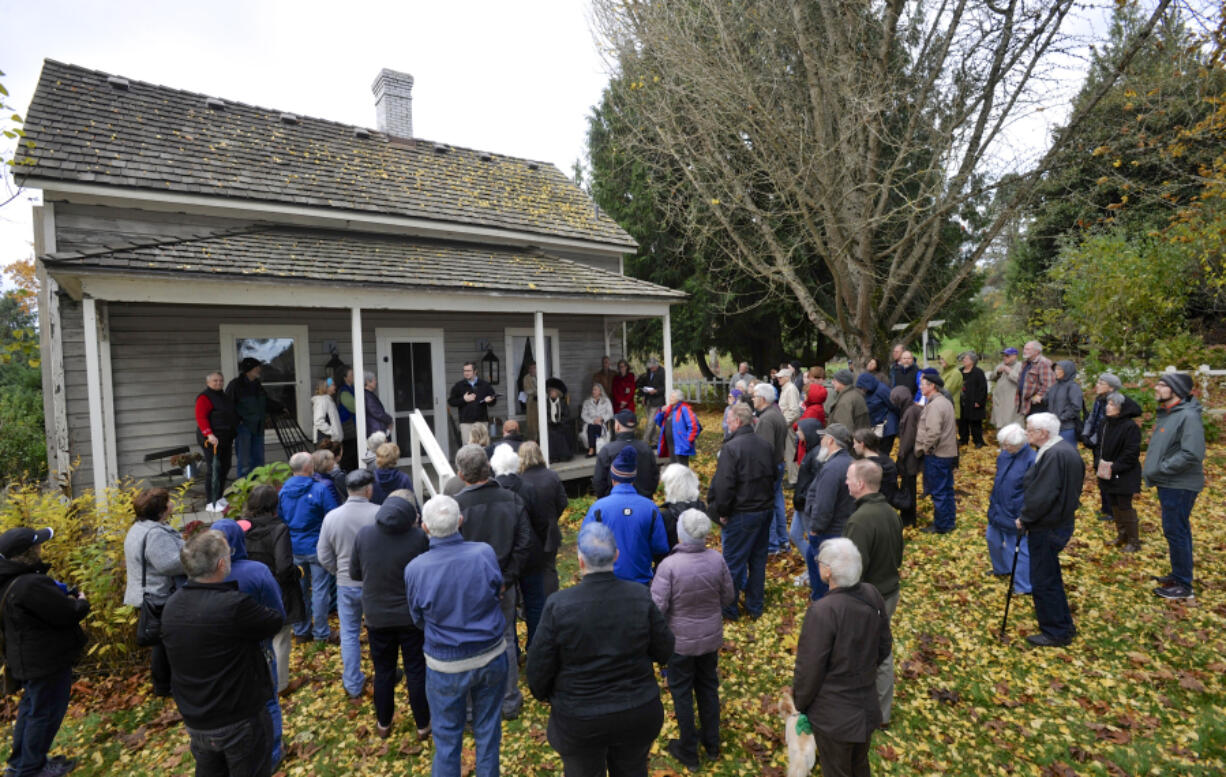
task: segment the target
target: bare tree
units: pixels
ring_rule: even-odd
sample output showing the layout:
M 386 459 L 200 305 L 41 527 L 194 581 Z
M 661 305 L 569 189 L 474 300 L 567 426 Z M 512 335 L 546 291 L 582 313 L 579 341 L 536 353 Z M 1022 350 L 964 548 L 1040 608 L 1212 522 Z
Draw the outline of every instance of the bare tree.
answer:
M 634 117 L 631 143 L 645 151 L 641 158 L 663 160 L 662 178 L 681 171 L 684 186 L 662 202 L 715 239 L 728 266 L 766 281 L 771 289 L 799 304 L 811 322 L 849 354 L 867 357 L 896 323 L 911 321 L 910 340 L 958 294 L 977 262 L 1030 193 L 1058 146 L 1023 164 L 1010 153 L 1011 125 L 1049 99 L 1060 58 L 1071 50 L 1064 30 L 1076 0 L 880 0 L 873 2 L 782 0 L 594 0 L 594 20 L 619 69 L 621 108 Z M 1119 73 L 1144 42 L 1171 0 L 1159 0 L 1143 31 L 1113 67 Z M 1079 121 L 1115 81 L 1109 77 L 1099 93 L 1081 106 L 1055 144 L 1075 138 Z

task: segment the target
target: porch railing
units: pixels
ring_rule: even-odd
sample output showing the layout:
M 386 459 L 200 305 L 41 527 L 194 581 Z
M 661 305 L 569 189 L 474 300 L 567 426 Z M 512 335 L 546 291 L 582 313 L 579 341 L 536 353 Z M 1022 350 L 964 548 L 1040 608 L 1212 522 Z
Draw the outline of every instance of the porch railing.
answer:
M 730 389 L 730 378 L 716 378 L 712 380 L 698 379 L 674 379 L 673 384 L 675 390 L 681 391 L 687 403 L 714 403 L 723 404 Z
M 422 503 L 432 497 L 442 493 L 448 481 L 455 476 L 455 472 L 435 437 L 427 421 L 419 410 L 414 410 L 410 415 L 411 432 L 410 439 L 410 450 L 412 477 L 415 491 Z M 423 451 L 437 481 L 437 486 L 431 477 L 431 473 L 427 472 L 423 458 Z

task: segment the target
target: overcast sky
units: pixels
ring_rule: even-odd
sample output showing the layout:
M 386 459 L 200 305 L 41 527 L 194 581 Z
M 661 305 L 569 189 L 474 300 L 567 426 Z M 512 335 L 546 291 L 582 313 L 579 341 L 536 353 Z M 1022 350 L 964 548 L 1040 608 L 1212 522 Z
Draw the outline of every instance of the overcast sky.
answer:
M 384 66 L 415 76 L 413 130 L 418 137 L 555 163 L 567 175 L 585 148 L 586 121 L 608 78 L 592 38 L 586 0 L 509 0 L 321 2 L 317 0 L 214 0 L 208 3 L 62 0 L 0 0 L 0 19 L 6 32 L 0 63 L 11 106 L 25 113 L 45 57 L 128 77 L 281 110 L 365 126 L 376 124 L 370 84 Z M 0 265 L 31 255 L 30 205 L 38 199 L 32 191 L 0 211 Z M 1063 119 L 1067 97 L 1053 95 L 1052 109 L 1023 134 L 1042 146 L 1051 123 Z M 1069 74 L 1071 90 L 1080 82 L 1079 74 Z
M 5 30 L 0 65 L 10 104 L 25 114 L 45 57 L 146 81 L 296 113 L 374 127 L 375 114 L 371 83 L 384 66 L 414 75 L 414 134 L 422 138 L 550 162 L 568 174 L 585 147 L 586 120 L 608 79 L 589 30 L 587 3 L 582 0 L 465 0 L 461 2 L 319 2 L 312 0 L 213 0 L 208 3 L 60 0 L 0 0 L 0 22 Z M 0 265 L 32 254 L 29 197 L 0 210 Z

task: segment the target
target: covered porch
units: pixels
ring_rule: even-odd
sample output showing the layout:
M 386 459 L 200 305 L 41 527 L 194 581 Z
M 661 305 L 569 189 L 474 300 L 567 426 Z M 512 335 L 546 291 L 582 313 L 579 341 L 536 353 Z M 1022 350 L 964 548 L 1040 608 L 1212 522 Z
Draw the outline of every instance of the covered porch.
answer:
M 55 402 L 49 418 L 49 463 L 61 473 L 78 460 L 73 490 L 125 478 L 145 479 L 156 472 L 143 458 L 151 451 L 195 443 L 191 406 L 207 372 L 219 369 L 229 382 L 242 356 L 266 352 L 273 367 L 265 377 L 269 391 L 287 402 L 303 430 L 311 430 L 310 398 L 315 383 L 339 362 L 351 366 L 356 376 L 374 372 L 377 396 L 394 419 L 404 467 L 411 466 L 411 445 L 428 430 L 446 461 L 455 455 L 446 398 L 464 363 L 492 353 L 500 372 L 492 418 L 524 418 L 514 388 L 524 344 L 545 367 L 541 380 L 557 374 L 568 386 L 575 416 L 603 355 L 621 356 L 625 320 L 657 317 L 663 323 L 665 384 L 672 386 L 669 305 L 683 297 L 680 293 L 569 260 L 551 259 L 552 270 L 565 269 L 570 276 L 546 291 L 538 281 L 540 256 L 516 283 L 514 269 L 491 264 L 485 250 L 467 267 L 448 267 L 448 275 L 486 276 L 482 283 L 430 283 L 429 266 L 412 278 L 372 276 L 362 283 L 301 277 L 296 273 L 249 272 L 243 277 L 218 277 L 215 265 L 195 266 L 177 260 L 172 272 L 152 272 L 161 245 L 44 258 L 48 277 L 64 293 L 48 300 L 61 324 L 47 334 Z M 362 379 L 354 380 L 358 454 L 363 454 L 368 428 Z M 566 480 L 590 476 L 593 461 L 581 457 L 552 465 Z M 118 254 L 155 255 L 138 270 L 130 255 L 117 267 Z M 413 431 L 409 417 L 415 411 L 424 416 L 423 430 Z M 547 428 L 544 403 L 537 403 L 537 427 Z M 300 255 L 293 258 L 307 268 L 322 257 Z M 269 434 L 268 460 L 281 457 Z M 440 468 L 431 466 L 413 474 L 420 478 Z M 491 271 L 502 280 L 496 289 L 489 281 Z M 83 365 L 71 359 L 79 344 Z M 548 460 L 548 435 L 542 435 L 542 448 Z

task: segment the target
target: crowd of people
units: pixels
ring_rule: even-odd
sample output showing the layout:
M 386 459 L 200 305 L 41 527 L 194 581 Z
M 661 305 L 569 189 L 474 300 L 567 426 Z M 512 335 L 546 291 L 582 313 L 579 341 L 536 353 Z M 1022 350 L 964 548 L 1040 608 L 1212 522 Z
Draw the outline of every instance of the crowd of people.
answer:
M 270 774 L 283 757 L 280 697 L 288 689 L 293 643 L 339 644 L 345 694 L 358 701 L 372 685 L 377 737 L 395 730 L 396 687 L 404 677 L 415 736 L 434 743 L 434 775 L 459 775 L 463 731 L 475 736 L 477 775 L 498 775 L 502 723 L 522 714 L 521 664 L 530 695 L 551 707 L 547 735 L 567 775 L 643 775 L 664 717 L 655 667 L 663 668 L 679 732 L 666 751 L 689 770 L 720 755 L 719 659 L 725 622 L 763 616 L 768 555 L 796 551 L 805 557 L 810 598 L 799 638 L 792 687 L 794 706 L 809 718 L 825 775 L 867 774 L 871 734 L 890 722 L 894 683 L 891 622 L 900 602 L 904 525 L 915 525 L 918 476 L 934 506 L 930 534 L 947 535 L 958 526 L 954 482 L 962 445 L 981 447 L 989 407 L 1000 451 L 989 503 L 986 539 L 992 574 L 1011 576 L 1015 594 L 1032 596 L 1039 630 L 1026 638 L 1035 647 L 1066 647 L 1077 635 L 1058 561 L 1072 534 L 1086 471 L 1078 444 L 1090 448 L 1103 517 L 1116 523 L 1115 545 L 1127 553 L 1139 549 L 1138 518 L 1131 501 L 1144 483 L 1156 487 L 1172 566 L 1154 592 L 1168 600 L 1194 597 L 1190 514 L 1203 481 L 1204 436 L 1190 377 L 1170 371 L 1156 381 L 1157 417 L 1143 461 L 1138 406 L 1111 372 L 1098 376 L 1087 411 L 1072 362 L 1050 363 L 1034 342 L 1005 351 L 989 382 L 973 352 L 942 357 L 942 369 L 920 369 L 900 345 L 887 366 L 872 360 L 858 373 L 783 365 L 770 380 L 756 381 L 742 363 L 723 418 L 724 438 L 706 496 L 688 463 L 701 425 L 678 393 L 644 392 L 658 440 L 645 440 L 617 382 L 629 372 L 603 365 L 583 419 L 594 456 L 593 501 L 577 531 L 580 584 L 560 589 L 556 563 L 567 494 L 537 445 L 507 423 L 502 441 L 481 440 L 489 394 L 469 372 L 451 394 L 467 408 L 473 439 L 456 453 L 454 482 L 423 505 L 398 467 L 399 451 L 379 429 L 369 465 L 346 468 L 329 442 L 345 418 L 323 407 L 320 451 L 293 454 L 286 484 L 254 488 L 239 517 L 221 519 L 187 539 L 169 525 L 170 494 L 149 488 L 134 500 L 134 521 L 123 543 L 128 576 L 124 602 L 157 621 L 149 659 L 153 694 L 172 697 L 182 716 L 199 774 Z M 16 776 L 60 777 L 75 764 L 47 755 L 71 695 L 71 667 L 83 649 L 87 599 L 50 578 L 39 554 L 53 532 L 21 528 L 0 534 L 0 602 L 7 673 L 23 686 L 9 768 Z M 196 409 L 218 441 L 226 436 L 226 395 L 215 374 Z M 720 526 L 720 551 L 707 548 L 713 526 Z M 362 625 L 373 678 L 363 671 Z M 607 442 L 590 428 L 612 424 Z M 790 528 L 783 493 L 793 491 Z M 515 625 L 520 618 L 527 628 L 522 646 Z

